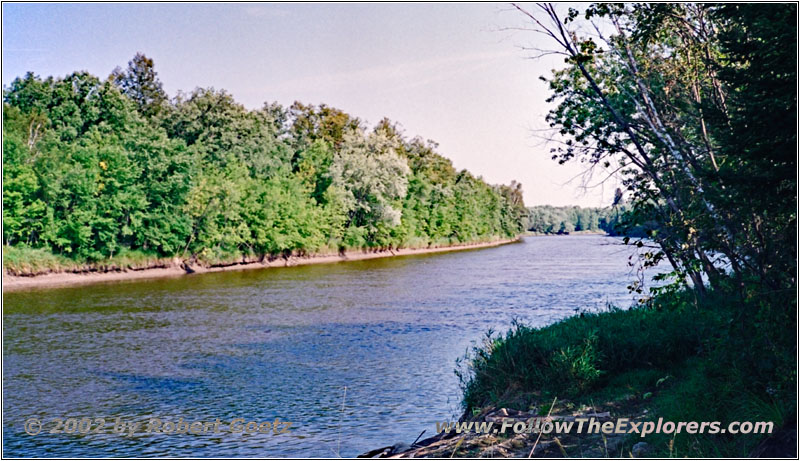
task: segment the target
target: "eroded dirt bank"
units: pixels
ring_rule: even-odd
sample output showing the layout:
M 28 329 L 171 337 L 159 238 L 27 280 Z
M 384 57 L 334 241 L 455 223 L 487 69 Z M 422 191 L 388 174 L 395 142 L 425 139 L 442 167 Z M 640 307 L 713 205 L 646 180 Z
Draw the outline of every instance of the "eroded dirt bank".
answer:
M 496 241 L 423 248 L 408 248 L 373 251 L 368 250 L 350 251 L 334 254 L 295 255 L 249 259 L 244 258 L 240 261 L 222 265 L 205 266 L 175 258 L 171 260 L 161 260 L 152 267 L 122 270 L 99 270 L 92 268 L 67 272 L 58 272 L 26 276 L 10 275 L 4 270 L 2 280 L 3 292 L 31 289 L 87 284 L 101 282 L 181 276 L 202 273 L 236 270 L 257 269 L 331 263 L 391 257 L 466 250 L 492 247 L 519 241 L 521 238 L 497 240 Z

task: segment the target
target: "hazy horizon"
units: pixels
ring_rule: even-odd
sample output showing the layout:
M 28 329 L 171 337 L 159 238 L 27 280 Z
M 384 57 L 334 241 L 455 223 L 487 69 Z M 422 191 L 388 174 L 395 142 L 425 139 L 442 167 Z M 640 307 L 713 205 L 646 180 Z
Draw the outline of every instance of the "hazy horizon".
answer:
M 29 71 L 41 76 L 62 76 L 83 69 L 104 79 L 117 66 L 124 67 L 137 51 L 154 59 L 156 70 L 170 96 L 199 87 L 223 88 L 251 110 L 273 100 L 287 106 L 296 101 L 334 106 L 372 125 L 386 117 L 400 124 L 406 136 L 435 140 L 442 155 L 491 183 L 522 182 L 526 205 L 555 205 L 606 206 L 612 202 L 616 182 L 585 191 L 580 187 L 581 164 L 559 165 L 550 159 L 550 147 L 533 134 L 545 127 L 547 87 L 539 78 L 560 64 L 558 58 L 531 60 L 521 46 L 531 46 L 538 36 L 503 29 L 521 25 L 522 17 L 505 5 L 487 4 L 86 4 L 4 4 L 3 9 L 3 86 Z

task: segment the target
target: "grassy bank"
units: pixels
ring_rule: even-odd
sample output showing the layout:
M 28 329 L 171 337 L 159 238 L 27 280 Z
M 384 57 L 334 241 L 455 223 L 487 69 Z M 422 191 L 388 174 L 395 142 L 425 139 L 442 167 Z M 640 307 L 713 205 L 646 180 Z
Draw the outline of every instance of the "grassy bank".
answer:
M 115 258 L 91 263 L 81 263 L 41 250 L 24 249 L 4 247 L 4 263 L 3 292 L 8 291 L 101 282 L 183 276 L 189 274 L 252 269 L 259 269 L 332 263 L 371 259 L 479 249 L 517 242 L 519 238 L 475 240 L 471 242 L 396 248 L 367 248 L 348 250 L 332 250 L 325 252 L 288 252 L 277 255 L 230 255 L 213 259 L 158 258 L 144 254 L 124 254 Z
M 390 254 L 407 250 L 424 250 L 456 248 L 514 241 L 518 238 L 504 238 L 493 236 L 465 242 L 442 240 L 431 242 L 419 240 L 402 246 L 347 248 L 324 247 L 312 252 L 306 251 L 288 251 L 278 254 L 244 254 L 229 252 L 206 252 L 184 258 L 179 256 L 167 257 L 136 250 L 126 250 L 112 257 L 94 261 L 56 254 L 47 249 L 3 245 L 3 269 L 9 275 L 26 277 L 57 273 L 83 273 L 139 270 L 185 266 L 200 268 L 208 268 L 239 265 L 292 258 L 308 258 L 365 253 L 386 253 Z
M 74 273 L 91 272 L 103 272 L 117 270 L 133 270 L 160 267 L 167 267 L 171 262 L 171 258 L 165 258 L 139 251 L 126 251 L 112 257 L 97 261 L 90 261 L 83 259 L 75 259 L 62 255 L 56 254 L 45 248 L 30 248 L 22 246 L 15 246 L 3 245 L 3 268 L 6 273 L 16 276 L 31 276 L 54 273 L 70 272 Z
M 774 421 L 776 430 L 794 416 L 796 407 L 796 298 L 754 291 L 742 297 L 720 292 L 711 293 L 701 302 L 688 293 L 661 295 L 649 305 L 631 309 L 579 315 L 544 328 L 531 328 L 516 324 L 504 337 L 488 337 L 483 345 L 474 349 L 459 370 L 464 390 L 464 404 L 467 414 L 476 414 L 489 407 L 518 409 L 545 408 L 555 399 L 572 401 L 577 405 L 607 405 L 611 402 L 622 402 L 655 420 L 660 417 L 667 421 L 719 421 L 726 425 L 733 421 Z M 765 436 L 720 434 L 714 435 L 652 435 L 644 439 L 658 456 L 747 456 Z

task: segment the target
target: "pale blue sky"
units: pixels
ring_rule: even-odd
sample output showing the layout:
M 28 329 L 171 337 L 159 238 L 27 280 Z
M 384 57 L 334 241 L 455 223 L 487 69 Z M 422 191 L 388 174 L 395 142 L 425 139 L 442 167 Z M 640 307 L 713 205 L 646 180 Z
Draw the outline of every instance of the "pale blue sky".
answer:
M 493 183 L 507 183 L 514 179 L 523 182 L 526 204 L 598 206 L 611 203 L 614 185 L 582 191 L 580 179 L 569 181 L 583 171 L 579 165 L 560 166 L 550 159 L 549 147 L 532 135 L 532 130 L 545 127 L 547 87 L 537 78 L 559 64 L 558 59 L 531 60 L 520 47 L 541 39 L 529 33 L 501 30 L 523 23 L 520 15 L 501 4 L 3 4 L 2 81 L 4 86 L 29 70 L 41 76 L 62 76 L 76 70 L 86 70 L 104 79 L 116 65 L 124 66 L 138 50 L 151 57 L 169 95 L 199 87 L 225 88 L 250 109 L 272 100 L 288 106 L 295 100 L 313 104 L 327 103 L 373 124 L 385 116 L 400 123 L 408 136 L 420 136 L 440 142 L 440 152 L 452 160 L 457 168 L 465 168 Z

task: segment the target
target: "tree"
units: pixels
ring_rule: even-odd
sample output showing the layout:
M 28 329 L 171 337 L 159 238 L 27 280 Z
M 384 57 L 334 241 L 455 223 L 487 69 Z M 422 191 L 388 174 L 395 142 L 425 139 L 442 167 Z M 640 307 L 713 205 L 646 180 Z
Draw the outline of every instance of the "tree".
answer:
M 585 22 L 574 8 L 562 17 L 551 4 L 539 4 L 535 14 L 516 6 L 533 24 L 535 30 L 551 38 L 555 47 L 547 51 L 565 56 L 566 67 L 555 72 L 549 82 L 556 108 L 547 115 L 551 125 L 563 139 L 563 147 L 554 149 L 554 158 L 564 162 L 577 158 L 607 168 L 613 166 L 624 177 L 632 223 L 649 228 L 661 251 L 647 254 L 649 266 L 664 258 L 669 260 L 679 281 L 688 276 L 700 296 L 705 292 L 705 279 L 717 288 L 728 267 L 740 288 L 749 274 L 774 289 L 780 285 L 768 276 L 774 259 L 788 268 L 797 266 L 764 239 L 765 232 L 776 237 L 794 225 L 794 215 L 789 211 L 796 180 L 775 171 L 794 171 L 795 155 L 787 153 L 797 140 L 788 127 L 775 119 L 776 131 L 765 127 L 754 134 L 746 120 L 770 120 L 774 113 L 791 121 L 796 107 L 795 97 L 781 98 L 797 80 L 794 66 L 784 63 L 796 61 L 795 50 L 782 44 L 796 42 L 796 7 L 780 5 L 764 9 L 728 8 L 718 5 L 670 4 L 593 4 L 585 9 Z M 753 198 L 754 193 L 741 186 L 756 170 L 765 176 L 760 185 L 780 206 Z M 756 156 L 774 169 L 756 167 L 760 161 L 748 156 L 748 150 L 762 152 Z M 595 38 L 579 32 L 593 29 Z M 764 106 L 772 108 L 772 114 L 765 114 Z M 779 65 L 777 73 L 768 63 Z
M 344 192 L 343 199 L 348 215 L 347 227 L 365 228 L 368 235 L 373 236 L 386 227 L 393 227 L 400 224 L 402 213 L 399 201 L 406 195 L 409 169 L 405 161 L 396 155 L 397 140 L 390 138 L 382 131 L 366 134 L 359 130 L 351 130 L 344 134 L 340 150 L 336 152 L 330 170 L 332 185 Z
M 142 115 L 148 118 L 156 117 L 163 109 L 168 98 L 154 68 L 153 60 L 138 52 L 128 64 L 128 68 L 124 70 L 119 67 L 115 68 L 109 76 L 109 80 L 119 88 L 127 96 L 136 103 L 139 111 Z
M 718 142 L 720 155 L 727 160 L 719 168 L 719 179 L 727 187 L 720 197 L 726 208 L 733 208 L 742 218 L 742 229 L 736 244 L 743 248 L 747 263 L 771 289 L 796 285 L 797 199 L 797 102 L 796 98 L 797 28 L 797 4 L 766 4 L 761 5 L 726 5 L 711 9 L 709 13 L 719 28 L 719 46 L 722 57 L 718 65 L 719 81 L 724 91 L 726 112 L 718 111 L 709 124 L 710 136 Z
M 422 246 L 517 235 L 521 228 L 519 210 L 522 205 L 521 185 L 492 186 L 464 171 L 456 173 L 451 162 L 435 152 L 435 142 L 405 139 L 397 124 L 384 120 L 368 133 L 358 119 L 330 106 L 308 106 L 297 103 L 287 110 L 274 102 L 254 111 L 246 109 L 224 90 L 198 89 L 166 101 L 150 60 L 138 54 L 125 71 L 116 70 L 106 82 L 82 71 L 59 78 L 42 79 L 30 73 L 11 82 L 4 92 L 3 156 L 4 240 L 6 244 L 48 249 L 81 263 L 123 259 L 134 254 L 146 257 L 179 257 L 211 263 L 224 263 L 250 257 L 339 248 Z

